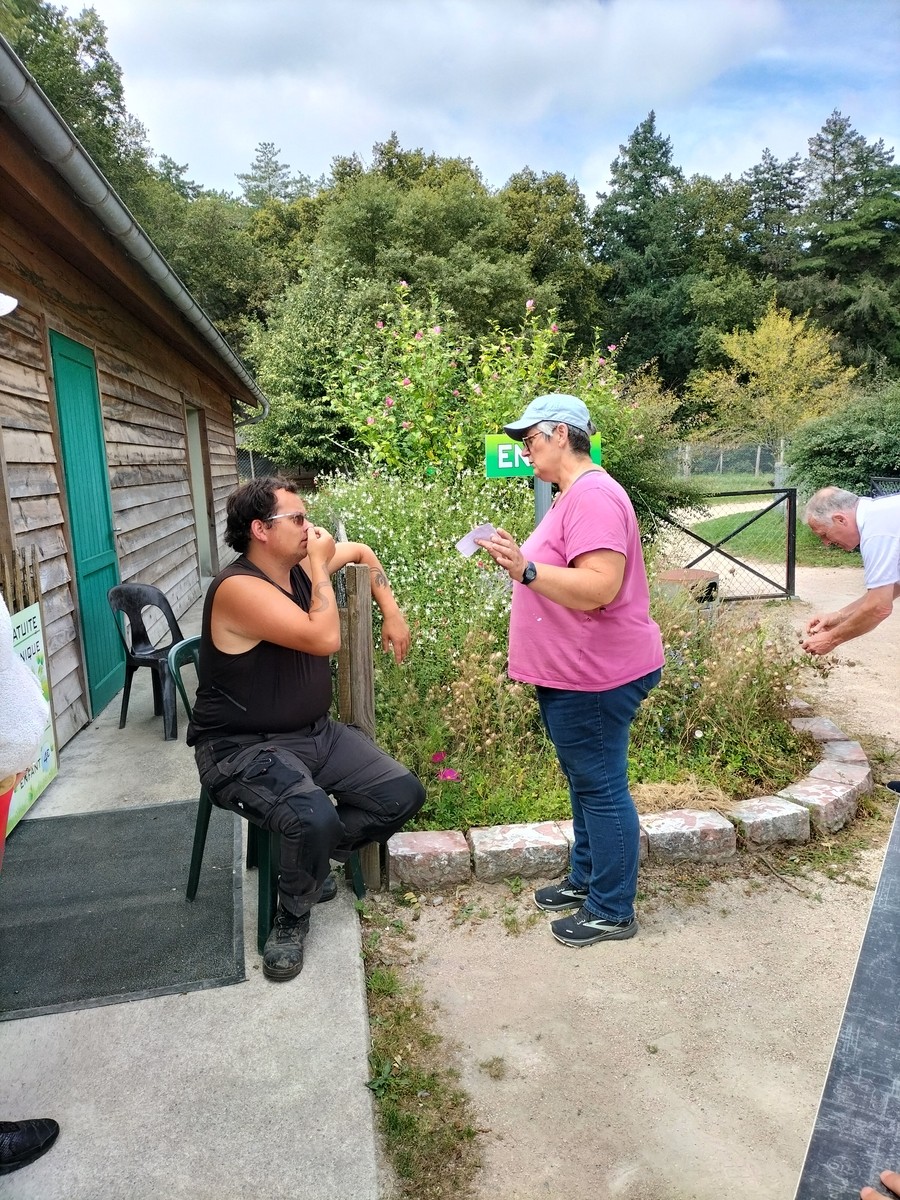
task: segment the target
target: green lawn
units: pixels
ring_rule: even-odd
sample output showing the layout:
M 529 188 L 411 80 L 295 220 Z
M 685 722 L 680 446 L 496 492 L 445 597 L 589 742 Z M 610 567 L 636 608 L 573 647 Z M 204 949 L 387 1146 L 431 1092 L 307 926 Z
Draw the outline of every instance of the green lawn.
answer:
M 777 562 L 785 560 L 785 523 L 783 507 L 779 507 L 763 516 L 728 542 L 724 548 L 734 556 L 751 558 L 761 562 Z M 805 524 L 797 522 L 796 560 L 797 566 L 861 567 L 861 558 L 858 552 L 849 553 L 822 545 Z M 737 513 L 710 519 L 691 526 L 694 531 L 710 541 L 716 542 L 747 519 L 750 513 Z
M 773 485 L 773 479 L 771 474 L 762 473 L 758 476 L 749 473 L 698 474 L 690 476 L 689 481 L 692 487 L 701 495 L 705 497 L 714 492 L 771 489 Z M 729 497 L 712 497 L 704 501 L 710 507 L 733 502 Z

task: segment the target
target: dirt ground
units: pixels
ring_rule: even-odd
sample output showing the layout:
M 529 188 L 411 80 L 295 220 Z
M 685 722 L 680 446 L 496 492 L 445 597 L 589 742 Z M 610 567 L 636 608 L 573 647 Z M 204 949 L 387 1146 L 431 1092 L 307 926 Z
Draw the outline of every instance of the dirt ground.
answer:
M 483 1200 L 605 1200 L 717 1200 L 730 1195 L 755 1200 L 791 1200 L 796 1187 L 880 869 L 881 849 L 866 851 L 846 882 L 818 879 L 791 884 L 777 877 L 730 875 L 687 897 L 652 868 L 641 875 L 640 935 L 631 941 L 572 950 L 553 942 L 546 919 L 530 905 L 532 881 L 518 898 L 506 886 L 469 888 L 457 896 L 423 897 L 412 970 L 436 1010 L 438 1027 L 454 1048 L 463 1084 L 474 1100 L 483 1134 L 484 1164 L 475 1192 Z M 900 612 L 877 630 L 839 650 L 840 667 L 805 693 L 820 713 L 834 718 L 846 732 L 880 735 L 900 745 L 900 708 L 895 701 L 900 672 Z M 855 568 L 799 570 L 797 600 L 784 617 L 800 629 L 811 612 L 837 608 L 862 592 L 862 573 Z

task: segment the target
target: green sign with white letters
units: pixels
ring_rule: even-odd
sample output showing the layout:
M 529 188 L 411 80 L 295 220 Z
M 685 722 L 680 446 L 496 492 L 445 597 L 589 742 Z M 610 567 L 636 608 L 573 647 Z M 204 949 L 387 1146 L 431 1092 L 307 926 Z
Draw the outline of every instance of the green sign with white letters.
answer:
M 533 475 L 533 469 L 526 457 L 522 443 L 512 440 L 506 434 L 485 435 L 485 470 L 487 478 L 528 477 Z M 601 439 L 599 434 L 594 434 L 591 438 L 591 458 L 594 463 L 601 466 Z

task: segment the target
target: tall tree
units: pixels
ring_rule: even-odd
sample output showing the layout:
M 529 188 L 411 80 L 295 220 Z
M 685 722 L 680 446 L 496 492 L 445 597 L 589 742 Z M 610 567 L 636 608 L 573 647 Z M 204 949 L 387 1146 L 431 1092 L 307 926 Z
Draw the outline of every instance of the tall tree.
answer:
M 695 366 L 707 368 L 723 365 L 720 335 L 738 328 L 749 329 L 755 325 L 773 294 L 775 282 L 770 275 L 759 279 L 754 272 L 756 263 L 748 247 L 747 231 L 748 185 L 729 176 L 717 181 L 705 176 L 694 176 L 680 189 L 682 240 L 686 249 L 688 284 L 688 311 L 692 314 L 695 333 Z M 682 417 L 691 415 L 684 409 Z
M 608 193 L 601 193 L 591 221 L 596 257 L 611 269 L 603 290 L 603 330 L 618 342 L 628 335 L 618 361 L 629 371 L 655 358 L 666 386 L 680 385 L 693 364 L 695 332 L 689 301 L 689 259 L 685 239 L 681 190 L 684 181 L 682 171 L 673 162 L 671 141 L 657 130 L 653 111 L 638 125 L 611 165 L 612 185 Z
M 184 199 L 190 201 L 198 198 L 202 194 L 203 188 L 194 181 L 187 178 L 186 173 L 188 169 L 188 164 L 179 164 L 168 155 L 162 154 L 159 159 L 156 170 L 157 175 L 163 183 L 168 185 L 179 195 Z
M 314 249 L 351 291 L 364 281 L 374 302 L 389 297 L 400 279 L 410 282 L 418 296 L 432 293 L 455 312 L 468 333 L 483 330 L 494 320 L 514 325 L 524 312 L 525 299 L 536 292 L 525 261 L 505 248 L 506 218 L 501 203 L 460 160 L 449 160 L 451 167 L 436 160 L 426 166 L 412 184 L 404 171 L 401 183 L 376 168 L 346 175 L 320 211 Z M 391 152 L 394 158 L 406 152 Z
M 782 276 L 794 267 L 802 251 L 803 239 L 800 216 L 806 200 L 806 184 L 799 155 L 795 155 L 780 163 L 767 147 L 759 163 L 743 174 L 742 179 L 748 190 L 746 229 L 747 246 L 755 260 L 758 273 Z
M 785 309 L 779 308 L 773 300 L 754 330 L 738 330 L 720 337 L 727 364 L 724 368 L 696 373 L 689 382 L 689 390 L 695 407 L 710 414 L 710 429 L 733 439 L 766 444 L 782 456 L 786 438 L 802 423 L 835 410 L 848 396 L 856 369 L 846 368 L 831 347 L 829 334 L 804 318 L 794 317 Z
M 438 187 L 445 185 L 453 178 L 461 175 L 469 179 L 475 187 L 483 188 L 483 178 L 471 159 L 454 157 L 448 158 L 432 153 L 427 153 L 420 147 L 413 150 L 403 150 L 396 132 L 392 131 L 387 141 L 373 144 L 371 171 L 406 189 L 423 185 Z
M 599 203 L 594 213 L 594 222 L 600 255 L 614 255 L 617 240 L 635 248 L 647 245 L 655 233 L 655 211 L 659 202 L 672 196 L 684 181 L 683 172 L 673 162 L 671 140 L 657 131 L 655 113 L 652 109 L 647 118 L 636 127 L 611 164 L 611 188 L 609 193 L 598 193 Z
M 150 169 L 145 129 L 125 107 L 121 70 L 108 48 L 106 26 L 93 8 L 86 8 L 77 16 L 68 16 L 66 9 L 42 0 L 2 0 L 2 31 L 59 112 L 115 188 L 128 200 L 131 187 L 145 178 Z
M 552 288 L 552 303 L 559 305 L 559 317 L 572 328 L 578 347 L 588 349 L 600 317 L 600 287 L 609 274 L 609 267 L 593 260 L 590 251 L 590 219 L 585 199 L 576 181 L 559 172 L 538 174 L 527 167 L 512 176 L 497 195 L 506 215 L 505 249 L 524 260 L 536 284 Z
M 810 196 L 807 215 L 820 225 L 851 219 L 860 202 L 880 189 L 880 173 L 893 162 L 893 152 L 886 150 L 882 138 L 876 143 L 870 143 L 852 127 L 849 119 L 835 109 L 818 133 L 808 140 L 808 155 L 803 168 Z
M 847 361 L 874 366 L 883 364 L 896 371 L 900 363 L 900 166 L 890 166 L 877 171 L 871 182 L 871 193 L 858 202 L 849 218 L 820 224 L 812 235 L 809 251 L 796 278 L 782 287 L 782 298 L 796 310 L 808 311 L 837 333 L 839 346 Z
M 245 203 L 255 208 L 273 200 L 289 202 L 299 197 L 312 195 L 313 187 L 311 180 L 303 174 L 292 176 L 290 166 L 279 161 L 280 151 L 273 142 L 262 142 L 257 145 L 254 158 L 249 171 L 235 176 L 240 182 Z
M 811 197 L 803 218 L 807 243 L 791 277 L 781 282 L 780 297 L 797 313 L 807 312 L 838 335 L 838 346 L 847 361 L 857 364 L 900 366 L 900 240 L 896 234 L 900 217 L 900 169 L 893 164 L 893 151 L 886 149 L 882 140 L 871 144 L 851 126 L 849 119 L 835 110 L 817 135 L 809 140 L 809 156 L 803 166 Z

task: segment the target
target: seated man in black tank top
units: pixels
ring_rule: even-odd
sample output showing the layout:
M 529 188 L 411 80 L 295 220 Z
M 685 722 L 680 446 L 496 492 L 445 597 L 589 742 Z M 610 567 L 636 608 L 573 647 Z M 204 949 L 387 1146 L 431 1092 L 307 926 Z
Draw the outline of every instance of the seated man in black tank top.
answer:
M 410 632 L 375 553 L 362 543 L 336 543 L 326 530 L 312 525 L 293 484 L 269 476 L 244 483 L 229 496 L 225 539 L 241 556 L 214 579 L 205 598 L 200 649 L 198 693 L 187 740 L 194 748 L 201 780 L 215 803 L 280 834 L 279 906 L 263 957 L 263 973 L 275 980 L 291 979 L 302 970 L 304 941 L 313 905 L 334 895 L 333 879 L 324 894 L 330 859 L 344 862 L 355 849 L 371 841 L 384 842 L 417 812 L 425 798 L 420 781 L 357 729 L 332 720 L 328 715 L 332 696 L 329 656 L 339 650 L 341 626 L 330 576 L 349 562 L 364 563 L 371 568 L 372 593 L 383 614 L 382 644 L 401 663 L 410 645 Z

